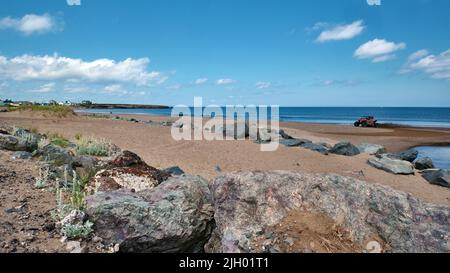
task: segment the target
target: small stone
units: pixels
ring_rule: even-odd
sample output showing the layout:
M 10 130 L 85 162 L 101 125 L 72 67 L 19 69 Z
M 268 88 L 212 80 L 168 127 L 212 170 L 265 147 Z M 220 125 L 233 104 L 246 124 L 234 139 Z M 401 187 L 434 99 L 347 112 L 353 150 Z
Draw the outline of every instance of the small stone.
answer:
M 76 254 L 83 253 L 84 248 L 81 247 L 81 243 L 77 241 L 68 241 L 66 245 L 66 250 L 70 252 L 71 253 Z

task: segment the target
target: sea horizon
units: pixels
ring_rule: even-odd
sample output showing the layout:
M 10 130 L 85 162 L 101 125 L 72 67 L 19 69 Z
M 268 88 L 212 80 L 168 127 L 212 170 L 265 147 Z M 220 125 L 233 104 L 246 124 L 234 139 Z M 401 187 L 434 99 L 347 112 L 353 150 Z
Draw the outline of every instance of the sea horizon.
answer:
M 351 125 L 360 117 L 369 116 L 373 116 L 378 120 L 380 124 L 393 124 L 405 126 L 409 126 L 429 128 L 435 127 L 440 128 L 450 128 L 450 108 L 442 107 L 292 107 L 280 107 L 279 115 L 280 121 L 285 122 L 315 123 L 324 124 Z M 121 109 L 117 108 L 107 109 L 77 109 L 76 112 L 94 113 L 103 114 L 114 114 L 145 115 L 152 116 L 171 116 L 173 107 L 160 109 L 145 109 L 141 108 L 129 109 Z M 224 112 L 224 106 L 221 106 Z M 191 110 L 195 108 L 190 107 Z

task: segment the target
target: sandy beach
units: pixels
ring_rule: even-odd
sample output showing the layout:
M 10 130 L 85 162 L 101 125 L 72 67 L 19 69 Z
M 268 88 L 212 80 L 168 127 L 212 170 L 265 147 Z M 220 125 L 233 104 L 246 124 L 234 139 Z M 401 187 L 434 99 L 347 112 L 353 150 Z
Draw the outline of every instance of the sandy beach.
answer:
M 366 164 L 371 155 L 363 154 L 353 157 L 345 157 L 331 154 L 327 156 L 301 148 L 288 148 L 281 145 L 276 152 L 261 152 L 258 145 L 249 140 L 241 141 L 174 141 L 171 136 L 170 127 L 154 126 L 113 119 L 106 116 L 94 117 L 80 114 L 64 118 L 57 118 L 23 112 L 0 113 L 0 123 L 36 129 L 40 132 L 58 133 L 69 139 L 73 139 L 77 134 L 107 139 L 122 148 L 139 154 L 149 165 L 159 168 L 178 166 L 187 173 L 211 179 L 221 174 L 234 171 L 277 170 L 305 171 L 311 173 L 332 173 L 355 178 L 373 183 L 383 184 L 433 203 L 450 204 L 450 189 L 432 185 L 427 182 L 417 173 L 413 176 L 394 175 L 374 168 Z M 280 127 L 293 137 L 310 139 L 315 142 L 325 142 L 332 145 L 343 140 L 350 140 L 353 144 L 372 143 L 384 145 L 390 153 L 425 144 L 450 143 L 450 131 L 445 129 L 403 128 L 355 128 L 350 126 L 294 123 L 281 123 Z M 166 121 L 174 120 L 169 117 L 143 116 L 126 116 L 140 120 Z

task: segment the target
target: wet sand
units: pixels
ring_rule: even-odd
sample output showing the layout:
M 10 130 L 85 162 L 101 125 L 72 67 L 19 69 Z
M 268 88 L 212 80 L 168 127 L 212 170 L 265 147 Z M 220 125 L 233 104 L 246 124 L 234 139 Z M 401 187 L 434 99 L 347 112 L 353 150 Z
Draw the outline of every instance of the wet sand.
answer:
M 335 155 L 324 156 L 318 153 L 300 148 L 288 148 L 281 145 L 276 152 L 260 152 L 260 146 L 249 140 L 237 141 L 176 141 L 171 138 L 171 127 L 156 126 L 98 117 L 94 118 L 82 115 L 63 118 L 44 117 L 35 113 L 0 113 L 0 125 L 4 123 L 29 128 L 35 128 L 42 133 L 49 132 L 61 134 L 67 138 L 72 139 L 78 134 L 108 139 L 122 148 L 135 152 L 143 158 L 148 164 L 158 168 L 165 168 L 173 166 L 179 166 L 188 173 L 202 176 L 209 179 L 226 172 L 237 171 L 268 170 L 283 170 L 304 171 L 312 173 L 333 173 L 352 177 L 374 183 L 378 183 L 390 186 L 395 189 L 407 192 L 428 202 L 450 204 L 450 189 L 432 185 L 425 181 L 418 173 L 413 176 L 402 176 L 390 174 L 369 166 L 366 161 L 372 156 L 364 154 L 353 157 L 347 157 Z M 385 145 L 391 153 L 413 146 L 450 142 L 450 131 L 446 129 L 400 128 L 356 128 L 351 126 L 295 123 L 281 123 L 280 127 L 285 128 L 286 132 L 297 138 L 306 138 L 316 142 L 326 142 L 332 145 L 342 140 L 348 140 L 355 144 L 366 142 Z M 173 120 L 169 117 L 139 116 L 126 116 L 142 120 L 164 121 Z

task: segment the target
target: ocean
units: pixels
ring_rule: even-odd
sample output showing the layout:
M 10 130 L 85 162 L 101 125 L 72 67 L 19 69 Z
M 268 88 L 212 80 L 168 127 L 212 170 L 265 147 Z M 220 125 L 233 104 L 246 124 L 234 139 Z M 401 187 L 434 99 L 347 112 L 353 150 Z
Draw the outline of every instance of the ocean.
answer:
M 295 122 L 333 124 L 353 124 L 359 117 L 366 116 L 373 116 L 377 118 L 380 123 L 407 125 L 421 127 L 433 127 L 450 128 L 450 108 L 418 108 L 382 107 L 280 107 L 280 121 Z M 95 109 L 83 110 L 84 112 L 97 113 L 130 114 L 159 115 L 157 116 L 170 116 L 172 109 Z

